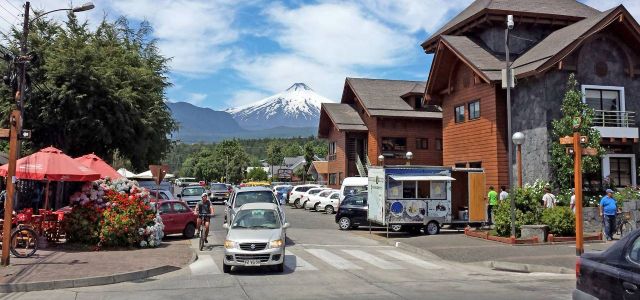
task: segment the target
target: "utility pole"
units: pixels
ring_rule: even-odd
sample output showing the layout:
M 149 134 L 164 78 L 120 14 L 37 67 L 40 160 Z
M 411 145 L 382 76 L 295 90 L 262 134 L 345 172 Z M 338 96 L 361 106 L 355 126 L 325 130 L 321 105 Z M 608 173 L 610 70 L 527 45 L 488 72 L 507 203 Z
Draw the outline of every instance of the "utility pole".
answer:
M 7 267 L 10 263 L 10 247 L 11 227 L 13 214 L 14 198 L 16 194 L 15 185 L 16 164 L 20 145 L 18 138 L 18 134 L 22 128 L 22 120 L 23 104 L 25 99 L 26 79 L 26 65 L 29 60 L 27 56 L 27 41 L 29 30 L 29 21 L 30 3 L 28 0 L 24 6 L 24 15 L 20 54 L 16 59 L 18 74 L 18 79 L 15 97 L 16 106 L 11 113 L 10 121 L 9 142 L 9 155 L 7 185 L 7 194 L 6 194 L 2 242 L 4 246 L 2 250 L 1 264 Z
M 505 74 L 506 88 L 506 98 L 507 120 L 507 137 L 511 137 L 512 133 L 511 122 L 511 87 L 512 79 L 510 59 L 509 38 L 510 30 L 514 28 L 513 15 L 507 15 L 507 27 L 505 30 L 505 44 L 506 66 Z M 516 228 L 515 197 L 510 197 L 511 201 L 510 205 L 511 227 L 511 236 L 516 238 Z M 509 188 L 513 187 L 512 168 L 512 142 L 507 138 L 508 148 L 508 178 Z

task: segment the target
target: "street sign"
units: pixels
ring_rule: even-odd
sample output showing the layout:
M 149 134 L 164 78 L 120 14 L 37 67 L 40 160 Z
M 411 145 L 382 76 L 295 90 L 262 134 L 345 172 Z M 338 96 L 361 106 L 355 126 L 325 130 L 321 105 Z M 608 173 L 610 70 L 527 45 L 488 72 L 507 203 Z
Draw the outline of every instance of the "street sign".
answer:
M 560 137 L 560 144 L 565 145 L 572 145 L 573 143 L 573 137 L 570 136 Z
M 10 132 L 10 130 L 8 129 L 0 129 L 0 138 L 9 138 Z
M 581 136 L 580 138 L 580 142 L 581 144 L 585 144 L 588 143 L 588 137 L 586 136 Z
M 167 165 L 149 165 L 149 168 L 156 183 L 157 184 L 159 185 L 162 181 L 169 170 L 169 166 Z
M 598 152 L 597 149 L 593 148 L 583 148 L 582 151 L 582 155 L 585 156 L 597 156 Z

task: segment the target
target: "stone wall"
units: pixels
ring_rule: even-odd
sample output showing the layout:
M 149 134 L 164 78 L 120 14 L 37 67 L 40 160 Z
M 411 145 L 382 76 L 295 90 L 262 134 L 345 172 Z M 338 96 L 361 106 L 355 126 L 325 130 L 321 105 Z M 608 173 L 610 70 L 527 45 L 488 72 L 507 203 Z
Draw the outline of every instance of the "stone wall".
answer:
M 592 233 L 601 232 L 603 227 L 602 219 L 599 215 L 599 207 L 583 207 L 583 232 L 588 233 Z

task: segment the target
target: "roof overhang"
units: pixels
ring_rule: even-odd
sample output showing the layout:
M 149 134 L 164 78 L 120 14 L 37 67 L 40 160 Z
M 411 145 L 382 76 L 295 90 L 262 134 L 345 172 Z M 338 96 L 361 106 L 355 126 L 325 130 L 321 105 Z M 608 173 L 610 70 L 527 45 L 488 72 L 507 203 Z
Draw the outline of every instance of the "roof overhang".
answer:
M 394 180 L 399 181 L 454 181 L 457 180 L 449 176 L 433 175 L 390 175 L 389 177 Z

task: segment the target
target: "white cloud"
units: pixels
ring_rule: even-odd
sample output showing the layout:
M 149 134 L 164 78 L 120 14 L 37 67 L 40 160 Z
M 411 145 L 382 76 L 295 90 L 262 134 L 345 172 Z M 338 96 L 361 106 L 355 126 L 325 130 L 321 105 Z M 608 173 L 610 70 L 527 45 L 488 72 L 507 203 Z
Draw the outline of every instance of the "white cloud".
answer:
M 187 102 L 191 104 L 196 105 L 198 106 L 202 104 L 207 97 L 207 94 L 201 93 L 188 93 L 188 97 L 184 100 Z
M 230 99 L 226 101 L 228 108 L 232 108 L 241 106 L 256 102 L 271 95 L 260 91 L 252 90 L 240 90 L 242 91 L 235 92 Z

